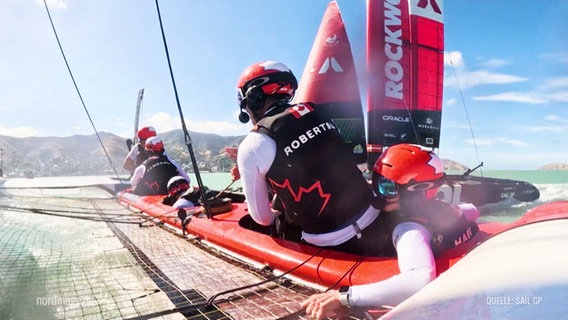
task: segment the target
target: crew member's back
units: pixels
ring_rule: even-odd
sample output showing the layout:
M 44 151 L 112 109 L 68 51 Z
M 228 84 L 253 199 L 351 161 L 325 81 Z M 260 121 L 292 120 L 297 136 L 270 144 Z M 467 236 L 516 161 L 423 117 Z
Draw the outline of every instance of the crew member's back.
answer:
M 131 179 L 132 192 L 139 195 L 165 195 L 168 193 L 167 186 L 168 181 L 173 177 L 179 175 L 187 177 L 187 174 L 172 160 L 166 155 L 162 140 L 157 137 L 150 137 L 145 144 L 145 149 L 149 154 L 149 158 L 136 168 Z

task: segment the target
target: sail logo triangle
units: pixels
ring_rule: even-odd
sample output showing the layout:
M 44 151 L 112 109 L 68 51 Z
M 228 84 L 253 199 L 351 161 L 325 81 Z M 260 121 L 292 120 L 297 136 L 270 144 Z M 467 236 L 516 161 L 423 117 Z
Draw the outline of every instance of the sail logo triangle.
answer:
M 411 15 L 419 16 L 438 22 L 443 22 L 443 16 L 442 12 L 443 8 L 443 2 L 438 0 L 411 0 L 409 10 Z
M 324 74 L 328 72 L 330 67 L 336 72 L 341 73 L 339 72 L 345 72 L 337 60 L 336 58 L 332 57 L 330 58 L 326 58 L 323 63 L 318 72 L 318 74 Z

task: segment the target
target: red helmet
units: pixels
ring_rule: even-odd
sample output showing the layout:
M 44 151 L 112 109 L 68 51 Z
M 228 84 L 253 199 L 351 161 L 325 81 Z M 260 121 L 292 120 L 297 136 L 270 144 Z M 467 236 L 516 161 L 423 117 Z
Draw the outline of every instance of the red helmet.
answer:
M 258 109 L 263 106 L 266 96 L 276 95 L 289 100 L 293 98 L 295 91 L 298 86 L 297 80 L 289 68 L 281 63 L 273 61 L 265 61 L 263 62 L 255 63 L 244 70 L 237 83 L 237 93 L 239 105 L 242 110 L 247 106 L 253 110 Z
M 151 137 L 155 137 L 156 136 L 156 132 L 154 128 L 152 126 L 148 126 L 140 129 L 137 133 L 137 137 L 141 140 L 146 140 Z
M 406 190 L 427 190 L 435 187 L 439 187 L 443 181 L 444 173 L 443 163 L 439 157 L 432 151 L 426 149 L 418 145 L 410 144 L 399 144 L 389 147 L 386 151 L 382 153 L 373 166 L 373 170 L 375 174 L 393 181 L 399 185 L 406 185 Z
M 151 137 L 147 139 L 145 143 L 145 150 L 148 151 L 160 152 L 161 151 L 165 148 L 161 139 L 157 137 Z
M 170 197 L 174 197 L 186 191 L 190 188 L 189 183 L 184 177 L 180 176 L 174 176 L 168 181 L 167 186 L 168 194 Z

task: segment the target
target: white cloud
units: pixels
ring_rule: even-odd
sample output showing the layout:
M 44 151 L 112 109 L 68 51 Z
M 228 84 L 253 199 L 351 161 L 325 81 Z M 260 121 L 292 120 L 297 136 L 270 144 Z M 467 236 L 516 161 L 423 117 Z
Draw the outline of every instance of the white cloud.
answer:
M 548 98 L 549 97 L 551 101 L 562 102 L 568 102 L 568 91 L 561 91 L 557 92 L 548 94 Z
M 170 131 L 176 129 L 181 129 L 181 123 L 179 117 L 174 117 L 167 113 L 163 112 L 159 112 L 149 116 L 146 120 L 139 124 L 139 127 L 148 126 L 153 126 L 159 134 L 160 133 Z
M 520 129 L 528 132 L 535 133 L 548 133 L 550 132 L 555 133 L 559 133 L 563 132 L 568 131 L 567 127 L 548 125 L 550 126 L 524 126 L 520 127 Z
M 1 127 L 0 125 L 0 135 L 22 138 L 36 136 L 40 135 L 39 134 L 37 130 L 31 127 L 24 126 L 15 128 L 9 128 Z
M 458 51 L 454 51 L 448 52 L 444 55 L 444 64 L 450 68 L 452 72 L 445 72 L 444 83 L 446 87 L 459 88 L 464 89 L 486 84 L 506 84 L 527 81 L 527 78 L 511 75 L 501 73 L 497 73 L 483 69 L 475 70 L 469 70 L 466 66 L 462 53 Z M 492 59 L 478 64 L 480 66 L 487 68 L 493 68 L 503 66 L 510 63 L 504 59 Z
M 462 89 L 471 88 L 486 84 L 493 85 L 503 85 L 527 81 L 530 80 L 528 78 L 502 73 L 497 73 L 483 68 L 494 68 L 503 66 L 509 64 L 509 61 L 505 59 L 492 59 L 476 64 L 483 69 L 473 70 L 468 70 L 461 52 L 455 51 L 446 53 L 445 58 L 445 65 L 453 70 L 447 72 L 444 81 L 445 87 Z M 482 101 L 503 101 L 532 104 L 541 104 L 551 102 L 568 102 L 568 77 L 561 77 L 546 80 L 532 90 L 524 92 L 516 92 L 510 91 L 490 95 L 473 97 L 473 100 Z M 562 56 L 556 55 L 555 59 L 562 57 L 568 58 L 568 56 Z M 448 100 L 447 105 L 452 105 Z M 495 86 L 496 89 L 500 88 Z
M 546 81 L 541 85 L 531 91 L 521 92 L 505 92 L 492 95 L 472 97 L 473 100 L 484 101 L 504 101 L 525 103 L 532 104 L 539 104 L 551 102 L 568 102 L 568 78 L 554 78 Z
M 537 96 L 539 95 L 534 93 L 528 92 L 505 92 L 499 94 L 473 97 L 472 100 L 483 101 L 502 101 L 517 102 L 533 104 L 540 104 L 548 102 L 548 100 Z
M 548 115 L 543 118 L 551 124 L 535 126 L 537 125 L 531 126 L 522 126 L 518 129 L 523 132 L 540 133 L 563 133 L 568 132 L 568 118 L 562 118 L 556 115 Z
M 563 77 L 559 78 L 554 78 L 546 80 L 543 84 L 536 87 L 535 91 L 544 99 L 555 102 L 568 102 L 568 77 Z
M 201 121 L 199 122 L 191 122 L 192 127 L 192 131 L 207 133 L 212 133 L 222 135 L 245 135 L 249 131 L 242 124 L 238 123 L 232 123 L 225 121 Z
M 554 115 L 547 115 L 546 117 L 545 115 L 545 120 L 551 121 L 553 122 L 557 122 L 564 123 L 568 124 L 568 118 L 561 118 L 560 116 Z
M 456 104 L 457 103 L 457 99 L 455 99 L 451 98 L 453 99 L 448 99 L 446 102 L 446 106 L 452 106 Z
M 561 78 L 556 78 L 550 79 L 546 81 L 540 86 L 538 88 L 542 90 L 554 89 L 563 88 L 568 88 L 568 77 L 563 77 Z
M 463 68 L 464 66 L 464 62 L 462 53 L 458 51 L 453 51 L 449 52 L 445 52 L 444 57 L 444 64 L 449 66 L 453 66 L 455 68 Z
M 506 84 L 525 81 L 529 79 L 526 78 L 504 74 L 499 73 L 495 73 L 488 71 L 484 70 L 472 71 L 462 70 L 457 73 L 458 80 L 453 76 L 447 76 L 444 80 L 445 85 L 449 87 L 455 87 L 468 88 L 475 87 L 480 85 L 489 84 Z
M 212 133 L 222 135 L 245 135 L 250 129 L 237 122 L 234 123 L 225 121 L 190 121 L 186 119 L 186 126 L 189 131 L 205 133 Z M 175 117 L 165 112 L 161 112 L 152 115 L 141 124 L 141 126 L 149 125 L 154 126 L 158 133 L 165 132 L 177 129 L 181 129 L 181 122 L 179 117 Z
M 504 59 L 491 59 L 486 61 L 478 63 L 479 66 L 486 68 L 497 68 L 505 66 L 510 64 L 510 62 L 508 60 Z

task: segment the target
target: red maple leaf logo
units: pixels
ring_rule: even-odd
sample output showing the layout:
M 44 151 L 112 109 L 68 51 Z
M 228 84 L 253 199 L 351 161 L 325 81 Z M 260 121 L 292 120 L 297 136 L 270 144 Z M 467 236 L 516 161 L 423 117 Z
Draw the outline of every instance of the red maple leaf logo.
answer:
M 274 190 L 277 188 L 288 191 L 294 201 L 298 203 L 301 201 L 304 195 L 315 194 L 314 191 L 316 191 L 319 198 L 323 199 L 320 210 L 317 215 L 318 218 L 323 211 L 329 201 L 331 194 L 324 192 L 320 181 L 315 182 L 314 184 L 309 187 L 300 187 L 296 193 L 290 184 L 290 180 L 286 178 L 282 184 L 280 184 L 269 178 L 269 180 Z M 280 197 L 281 194 L 277 192 Z
M 152 183 L 148 183 L 148 182 L 145 183 L 147 187 L 151 190 L 157 191 L 158 189 L 159 191 L 159 185 L 157 181 L 153 181 Z

